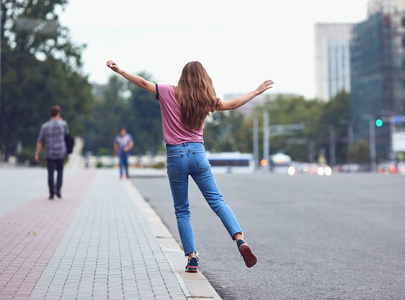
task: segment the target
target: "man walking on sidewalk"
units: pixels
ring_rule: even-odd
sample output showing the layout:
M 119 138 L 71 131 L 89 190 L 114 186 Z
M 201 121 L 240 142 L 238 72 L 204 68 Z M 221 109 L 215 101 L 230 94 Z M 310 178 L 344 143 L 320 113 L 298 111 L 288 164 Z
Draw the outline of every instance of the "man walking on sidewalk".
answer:
M 59 106 L 52 106 L 50 109 L 50 120 L 44 123 L 41 127 L 37 143 L 35 155 L 35 161 L 39 162 L 39 154 L 42 148 L 42 145 L 45 144 L 48 174 L 49 198 L 51 201 L 54 197 L 54 193 L 59 198 L 61 198 L 61 190 L 63 178 L 63 171 L 64 161 L 67 151 L 65 140 L 65 135 L 69 133 L 67 122 L 63 120 L 60 115 L 61 110 Z M 56 189 L 54 185 L 54 171 L 57 170 L 57 176 Z

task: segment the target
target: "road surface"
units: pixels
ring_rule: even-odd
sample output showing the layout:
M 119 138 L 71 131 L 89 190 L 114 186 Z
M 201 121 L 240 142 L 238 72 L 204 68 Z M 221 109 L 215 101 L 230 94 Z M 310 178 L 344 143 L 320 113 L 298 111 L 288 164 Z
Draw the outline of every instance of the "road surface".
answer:
M 405 299 L 405 175 L 355 174 L 335 174 L 329 178 L 315 175 L 254 174 L 215 174 L 216 181 L 226 201 L 235 213 L 244 231 L 246 240 L 258 258 L 258 264 L 250 270 L 246 268 L 236 248 L 218 218 L 210 209 L 191 179 L 189 191 L 193 223 L 200 260 L 200 269 L 223 299 Z M 180 243 L 167 177 L 146 178 L 138 177 L 131 180 L 157 212 Z

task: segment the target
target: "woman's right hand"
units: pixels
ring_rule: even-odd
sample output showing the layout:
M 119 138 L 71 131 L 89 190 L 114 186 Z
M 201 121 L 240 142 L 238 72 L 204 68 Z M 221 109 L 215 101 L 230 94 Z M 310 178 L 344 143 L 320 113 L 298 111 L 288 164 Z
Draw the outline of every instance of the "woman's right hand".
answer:
M 121 70 L 118 65 L 112 60 L 108 60 L 110 61 L 106 61 L 108 62 L 106 63 L 109 68 L 115 72 L 119 74 L 122 72 L 122 68 Z

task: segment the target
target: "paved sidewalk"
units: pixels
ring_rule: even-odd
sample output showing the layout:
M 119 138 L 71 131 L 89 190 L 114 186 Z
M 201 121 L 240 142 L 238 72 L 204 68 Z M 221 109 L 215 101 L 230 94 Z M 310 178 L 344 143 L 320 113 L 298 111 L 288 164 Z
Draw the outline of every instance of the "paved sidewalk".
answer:
M 198 298 L 211 299 L 220 299 L 202 273 L 192 274 L 184 272 L 186 259 L 179 246 L 153 210 L 128 180 L 118 180 L 118 170 L 67 170 L 62 191 L 62 199 L 48 200 L 46 181 L 46 171 L 42 169 L 1 169 L 0 176 L 0 299 L 194 299 Z M 152 173 L 143 171 L 142 175 L 157 175 Z

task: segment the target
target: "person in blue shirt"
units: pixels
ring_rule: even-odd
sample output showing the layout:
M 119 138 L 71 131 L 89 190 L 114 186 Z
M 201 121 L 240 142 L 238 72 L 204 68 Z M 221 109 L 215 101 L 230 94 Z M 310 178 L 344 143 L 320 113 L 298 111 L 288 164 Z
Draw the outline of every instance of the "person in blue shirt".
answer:
M 123 176 L 123 168 L 125 168 L 126 179 L 127 178 L 129 178 L 128 167 L 128 163 L 129 153 L 130 149 L 132 149 L 134 145 L 132 136 L 128 133 L 127 132 L 125 127 L 121 127 L 119 135 L 116 136 L 114 140 L 114 156 L 119 156 L 119 160 L 120 178 L 124 177 Z

